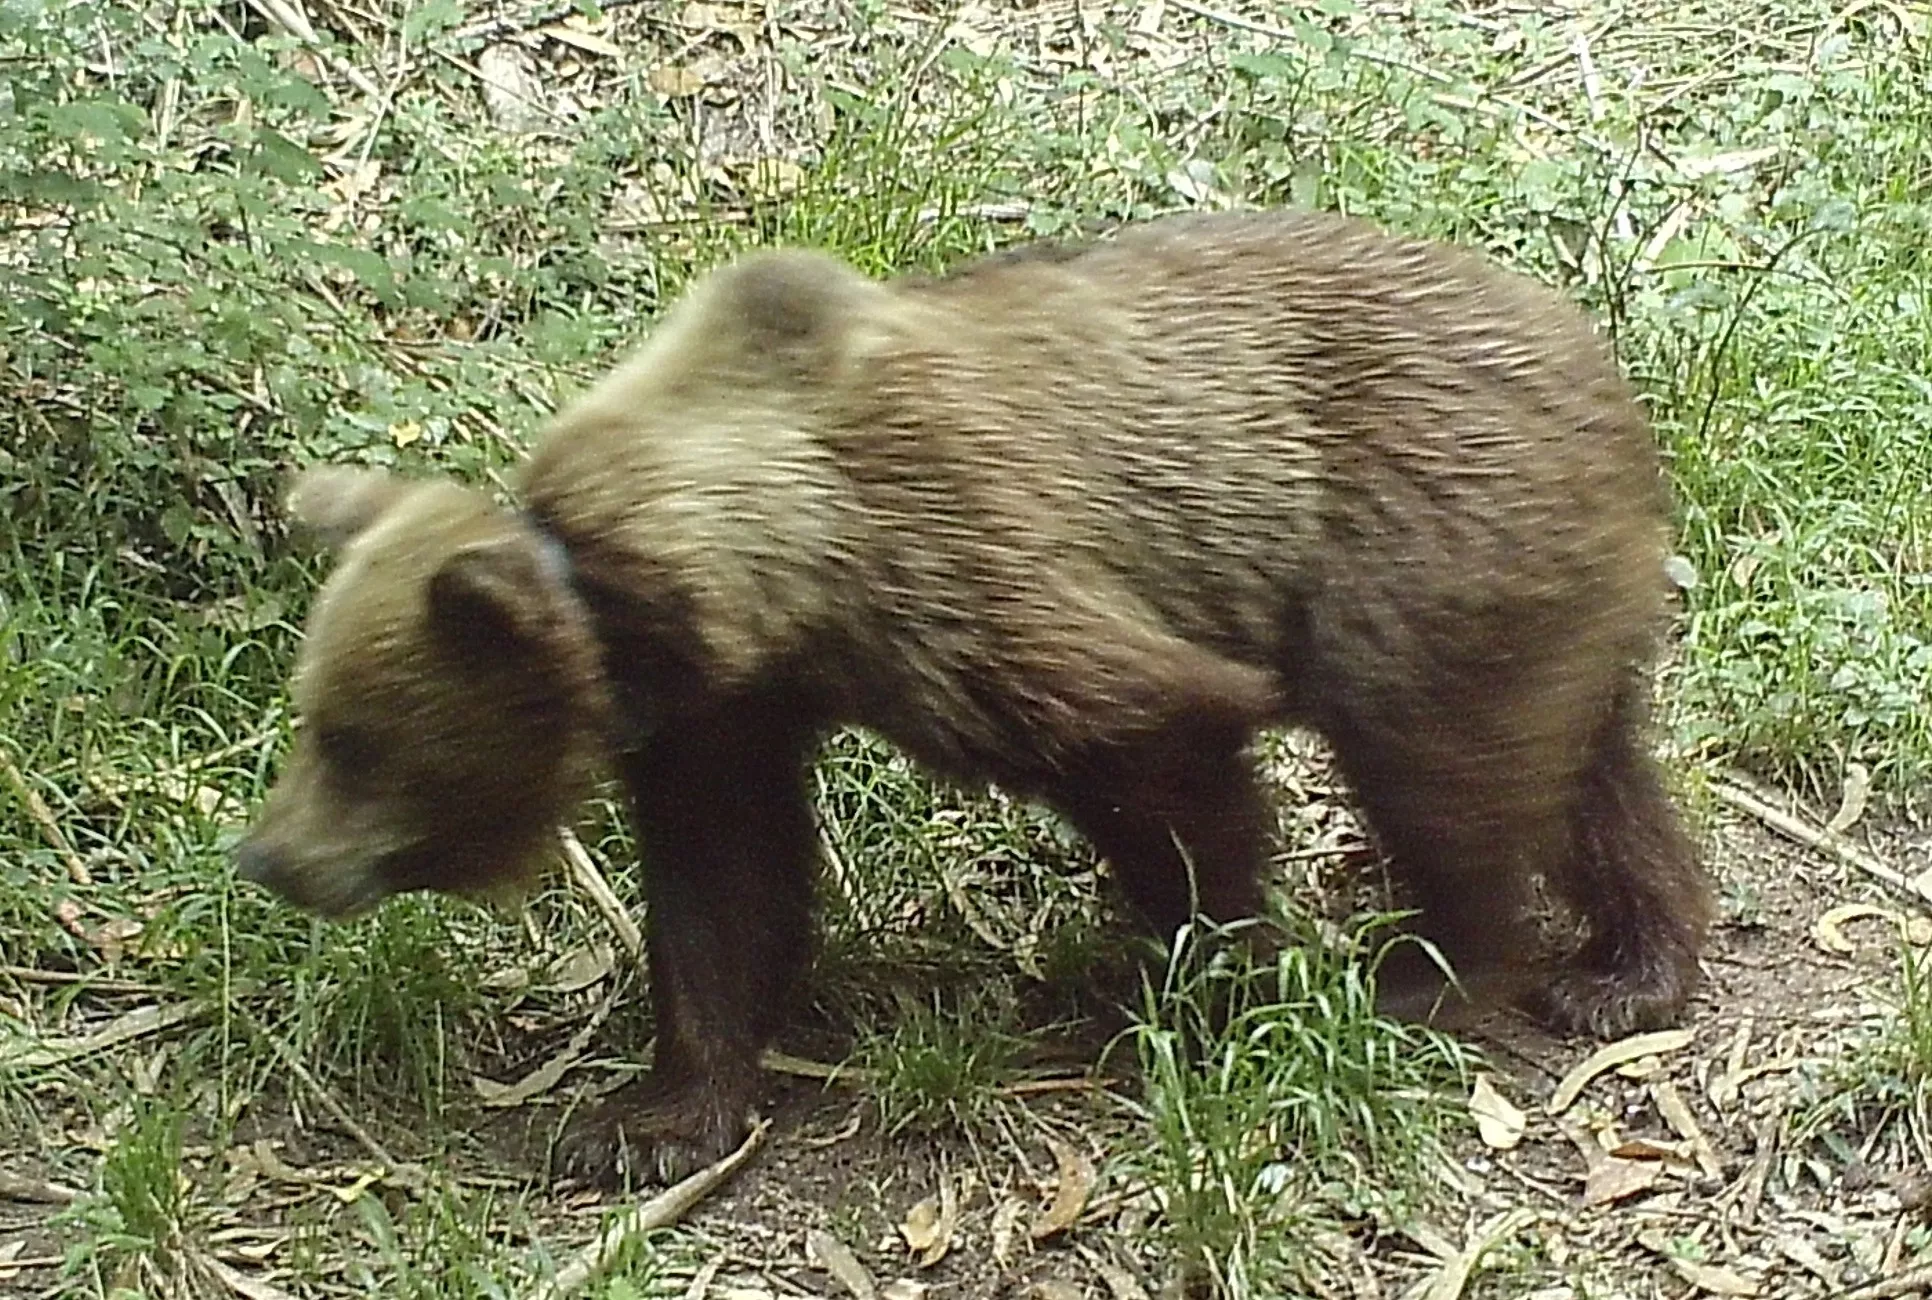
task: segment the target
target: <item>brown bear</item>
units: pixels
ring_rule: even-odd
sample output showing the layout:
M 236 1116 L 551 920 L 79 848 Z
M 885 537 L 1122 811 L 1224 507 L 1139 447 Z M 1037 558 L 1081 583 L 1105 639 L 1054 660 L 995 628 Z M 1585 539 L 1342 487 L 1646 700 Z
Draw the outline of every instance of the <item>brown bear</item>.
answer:
M 292 510 L 342 550 L 310 620 L 293 688 L 305 725 L 260 821 L 238 851 L 242 874 L 323 915 L 349 915 L 400 889 L 470 890 L 523 875 L 608 759 L 625 779 L 647 868 L 649 967 L 658 1027 L 653 1068 L 565 1133 L 563 1167 L 581 1175 L 678 1177 L 739 1140 L 757 1090 L 759 1054 L 808 957 L 815 848 L 807 765 L 829 727 L 861 725 L 952 779 L 988 781 L 1059 808 L 1106 857 L 1128 900 L 1154 930 L 1256 913 L 1273 821 L 1246 750 L 1258 727 L 1299 723 L 1327 737 L 1391 866 L 1417 890 L 1421 924 L 1473 986 L 1533 964 L 1533 884 L 1569 906 L 1583 935 L 1527 1000 L 1555 1028 L 1611 1035 L 1671 1021 L 1693 989 L 1710 905 L 1705 881 L 1644 741 L 1650 669 L 1666 601 L 1667 494 L 1647 422 L 1588 321 L 1554 292 L 1461 250 L 1402 240 L 1332 215 L 1279 212 L 1168 217 L 1086 246 L 987 259 L 947 276 L 880 283 L 814 251 L 757 252 L 699 282 L 637 354 L 554 419 L 520 475 L 520 511 L 465 487 L 336 467 L 300 479 Z M 1425 1014 L 1434 985 L 1393 991 L 1395 1010 Z

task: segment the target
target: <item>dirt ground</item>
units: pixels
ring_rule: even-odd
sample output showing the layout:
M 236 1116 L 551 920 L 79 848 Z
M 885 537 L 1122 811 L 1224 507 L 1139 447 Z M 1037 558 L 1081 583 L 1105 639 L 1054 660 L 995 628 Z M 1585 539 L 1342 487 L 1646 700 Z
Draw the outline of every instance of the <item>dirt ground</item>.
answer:
M 1826 1083 L 1895 1011 L 1899 925 L 1923 943 L 1926 917 L 1854 868 L 1729 809 L 1718 814 L 1706 844 L 1727 905 L 1705 959 L 1708 979 L 1681 1031 L 1648 1037 L 1653 1048 L 1593 1077 L 1560 1116 L 1547 1112 L 1550 1096 L 1598 1045 L 1554 1040 L 1516 1017 L 1495 1017 L 1475 1038 L 1494 1071 L 1493 1088 L 1522 1112 L 1522 1128 L 1507 1150 L 1484 1140 L 1473 1119 L 1453 1139 L 1454 1163 L 1441 1169 L 1445 1209 L 1405 1233 L 1365 1221 L 1349 1239 L 1323 1241 L 1335 1297 L 1451 1296 L 1465 1271 L 1468 1295 L 1567 1297 L 1910 1295 L 1901 1281 L 1914 1258 L 1924 1286 L 1932 1186 L 1922 1128 L 1914 1138 L 1901 1124 L 1828 1126 L 1810 1112 Z M 1016 1100 L 999 1132 L 972 1142 L 882 1142 L 857 1090 L 794 1080 L 780 1084 L 767 1144 L 746 1169 L 685 1221 L 702 1242 L 685 1295 L 854 1294 L 828 1263 L 819 1233 L 841 1242 L 870 1281 L 907 1296 L 1130 1297 L 1159 1294 L 1163 1277 L 1145 1248 L 1149 1199 L 1108 1179 L 1108 1157 L 1147 1139 L 1110 1092 L 1069 1089 Z M 1035 1241 L 1030 1228 L 1049 1217 L 1068 1177 L 1054 1144 L 1083 1152 L 1100 1176 L 1072 1225 Z M 1910 875 L 1928 867 L 1928 836 L 1897 830 L 1872 836 L 1880 861 Z M 950 1229 L 942 1257 L 908 1244 L 934 1204 Z

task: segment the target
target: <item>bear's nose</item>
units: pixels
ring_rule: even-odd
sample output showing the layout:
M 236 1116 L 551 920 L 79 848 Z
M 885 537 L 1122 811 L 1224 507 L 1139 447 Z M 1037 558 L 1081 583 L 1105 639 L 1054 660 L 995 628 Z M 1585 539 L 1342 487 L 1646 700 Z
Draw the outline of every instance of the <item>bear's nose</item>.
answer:
M 236 873 L 241 879 L 266 886 L 272 886 L 276 877 L 280 872 L 281 860 L 279 855 L 253 840 L 244 840 L 235 850 Z

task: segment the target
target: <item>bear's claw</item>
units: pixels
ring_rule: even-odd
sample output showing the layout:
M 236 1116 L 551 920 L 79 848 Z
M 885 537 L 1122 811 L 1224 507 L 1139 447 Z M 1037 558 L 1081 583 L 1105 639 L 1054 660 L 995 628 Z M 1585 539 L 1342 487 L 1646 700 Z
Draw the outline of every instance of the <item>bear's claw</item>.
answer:
M 593 1185 L 615 1187 L 653 1183 L 672 1184 L 719 1160 L 739 1145 L 749 1128 L 748 1107 L 732 1104 L 711 1089 L 687 1086 L 673 1089 L 648 1076 L 621 1087 L 590 1111 L 570 1121 L 558 1142 L 555 1157 L 556 1173 Z

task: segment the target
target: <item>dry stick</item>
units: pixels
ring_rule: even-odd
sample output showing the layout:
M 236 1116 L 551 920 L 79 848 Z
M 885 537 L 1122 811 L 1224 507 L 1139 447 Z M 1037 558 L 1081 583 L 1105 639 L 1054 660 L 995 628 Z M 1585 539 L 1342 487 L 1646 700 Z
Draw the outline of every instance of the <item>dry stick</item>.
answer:
M 59 1184 L 0 1169 L 0 1197 L 8 1200 L 46 1204 L 70 1204 L 77 1199 L 79 1193 Z
M 159 790 L 165 793 L 171 784 L 179 785 L 198 773 L 274 742 L 281 734 L 281 726 L 275 725 L 208 752 L 195 755 L 170 767 L 128 776 L 109 776 L 98 773 L 84 773 L 82 779 L 97 796 L 120 805 L 127 794 Z
M 81 888 L 91 888 L 94 884 L 90 872 L 62 831 L 51 810 L 29 783 L 4 749 L 0 749 L 0 769 L 50 845 L 63 860 L 72 883 Z
M 1883 1279 L 1854 1290 L 1841 1293 L 1840 1300 L 1893 1300 L 1916 1293 L 1932 1292 L 1932 1266 L 1918 1268 L 1891 1278 Z
M 312 1074 L 278 1036 L 268 1031 L 266 1027 L 257 1025 L 256 1029 L 297 1079 L 312 1093 L 324 1110 L 373 1156 L 386 1172 L 398 1173 L 405 1169 L 404 1163 L 398 1160 L 354 1118 Z
M 572 878 L 587 894 L 633 958 L 640 958 L 644 952 L 644 941 L 639 929 L 598 869 L 574 831 L 564 826 L 558 831 Z
M 248 0 L 249 6 L 269 22 L 301 42 L 322 61 L 331 65 L 361 92 L 374 98 L 380 98 L 382 92 L 369 77 L 358 68 L 333 54 L 325 47 L 304 13 L 281 0 Z
M 759 1121 L 738 1149 L 624 1214 L 597 1239 L 533 1292 L 529 1300 L 563 1300 L 593 1282 L 612 1266 L 623 1246 L 640 1235 L 673 1225 L 748 1160 L 760 1144 L 769 1126 L 769 1121 Z
M 1844 862 L 1920 902 L 1932 903 L 1932 889 L 1877 860 L 1848 842 L 1840 835 L 1766 803 L 1741 788 L 1722 782 L 1714 782 L 1711 787 L 1713 793 L 1723 802 L 1758 819 L 1771 829 L 1802 845 L 1831 853 Z

